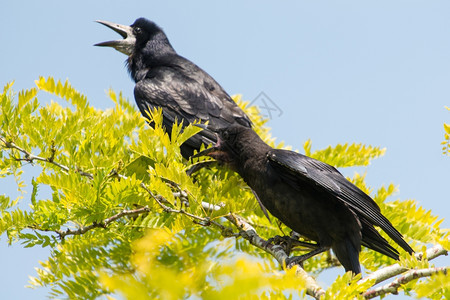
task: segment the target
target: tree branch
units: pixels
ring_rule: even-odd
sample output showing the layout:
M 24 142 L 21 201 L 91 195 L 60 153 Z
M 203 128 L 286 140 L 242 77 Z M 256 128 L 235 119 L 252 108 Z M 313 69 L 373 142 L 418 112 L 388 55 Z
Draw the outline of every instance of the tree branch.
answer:
M 375 279 L 374 285 L 405 272 L 408 271 L 408 268 L 401 266 L 397 262 L 396 264 L 380 269 L 372 273 L 360 281 L 364 283 L 365 281 Z M 447 255 L 447 251 L 441 245 L 437 245 L 433 247 L 426 250 L 426 254 L 427 260 L 431 260 L 441 255 Z M 421 260 L 424 254 L 420 253 L 416 253 L 415 255 L 417 259 Z
M 378 296 L 382 296 L 389 293 L 394 294 L 398 294 L 398 288 L 403 285 L 413 280 L 425 277 L 428 277 L 434 274 L 441 273 L 446 275 L 450 268 L 450 267 L 435 267 L 437 268 L 432 268 L 415 270 L 411 270 L 407 272 L 403 275 L 396 279 L 390 283 L 385 285 L 368 291 L 362 294 L 366 299 L 371 299 Z
M 12 142 L 8 142 L 4 137 L 0 136 L 0 140 L 5 146 L 5 148 L 11 149 L 15 149 L 24 154 L 26 158 L 15 158 L 16 160 L 21 161 L 26 161 L 32 163 L 36 160 L 36 161 L 40 161 L 49 163 L 54 165 L 58 167 L 67 173 L 71 170 L 66 166 L 54 161 L 54 154 L 55 154 L 54 150 L 52 150 L 52 154 L 49 158 L 45 158 L 38 156 L 34 155 Z M 92 174 L 76 169 L 75 171 L 81 175 L 87 177 L 92 180 L 94 178 Z
M 174 205 L 167 200 L 163 196 L 154 194 L 142 181 L 139 186 L 146 191 L 165 212 L 172 213 L 182 214 L 190 218 L 195 222 L 203 226 L 208 226 L 213 225 L 221 230 L 223 235 L 227 237 L 233 236 L 236 237 L 241 236 L 247 240 L 253 245 L 272 255 L 282 266 L 285 266 L 288 256 L 283 247 L 279 245 L 274 245 L 259 236 L 253 226 L 243 218 L 241 216 L 230 213 L 224 216 L 229 221 L 239 230 L 239 233 L 234 233 L 232 229 L 221 224 L 207 217 L 202 217 L 188 212 L 181 208 L 175 209 L 166 205 L 167 204 Z M 361 280 L 361 283 L 374 278 L 376 284 L 406 272 L 404 275 L 385 285 L 368 291 L 362 294 L 366 299 L 370 299 L 382 295 L 389 293 L 396 294 L 401 285 L 418 278 L 426 277 L 438 273 L 442 273 L 447 274 L 449 267 L 423 269 L 417 270 L 410 270 L 397 264 L 395 264 L 374 272 Z M 30 229 L 56 232 L 62 241 L 67 235 L 81 235 L 92 229 L 100 227 L 105 228 L 111 223 L 125 216 L 131 216 L 151 212 L 148 206 L 132 210 L 124 210 L 100 222 L 74 229 L 58 230 L 47 230 L 38 228 L 30 225 Z M 14 149 L 22 153 L 25 158 L 14 158 L 19 161 L 26 161 L 32 163 L 35 161 L 40 161 L 51 164 L 59 168 L 64 172 L 68 173 L 71 169 L 64 165 L 54 161 L 55 149 L 51 149 L 52 153 L 49 159 L 34 155 L 12 142 L 8 142 L 6 138 L 0 136 L 0 140 L 4 145 L 5 148 Z M 318 300 L 325 292 L 309 274 L 300 266 L 297 265 L 296 275 L 304 279 L 306 283 L 306 293 Z M 188 206 L 187 200 L 188 196 L 186 192 L 176 183 L 168 179 L 162 178 L 162 180 L 176 189 L 174 196 L 180 198 L 181 202 Z M 436 257 L 442 255 L 447 255 L 447 251 L 442 246 L 438 245 L 427 250 L 427 259 L 431 260 Z M 220 210 L 223 206 L 202 202 L 201 205 L 205 211 Z M 92 180 L 94 175 L 75 168 L 75 172 Z M 112 171 L 110 175 L 126 180 L 127 177 L 116 172 Z M 416 257 L 422 260 L 422 253 L 417 253 Z
M 286 266 L 286 260 L 288 256 L 282 246 L 270 244 L 264 239 L 259 236 L 254 228 L 243 218 L 241 216 L 230 213 L 224 217 L 235 225 L 239 230 L 239 235 L 246 239 L 253 245 L 272 255 L 282 266 Z M 325 295 L 325 291 L 318 285 L 314 278 L 309 275 L 300 265 L 294 265 L 297 267 L 296 271 L 296 275 L 305 280 L 306 286 L 306 293 L 316 299 L 320 299 L 321 295 Z
M 363 283 L 367 281 L 375 279 L 374 285 L 401 274 L 406 273 L 389 283 L 382 286 L 365 292 L 363 295 L 366 299 L 369 299 L 390 293 L 394 294 L 398 294 L 398 289 L 401 285 L 418 278 L 431 276 L 433 274 L 443 272 L 445 275 L 448 271 L 449 267 L 432 268 L 416 270 L 409 270 L 408 268 L 401 266 L 398 263 L 393 265 L 380 269 L 372 273 L 359 282 Z M 426 250 L 426 256 L 429 261 L 441 255 L 447 255 L 447 251 L 441 245 L 437 245 Z M 415 255 L 417 259 L 421 260 L 423 257 L 423 253 L 416 253 Z
M 200 224 L 206 226 L 212 224 L 220 228 L 224 232 L 228 232 L 231 230 L 221 224 L 206 218 L 189 213 L 182 209 L 174 209 L 166 205 L 171 203 L 163 197 L 159 195 L 155 195 L 142 181 L 140 185 L 158 204 L 164 211 L 172 213 L 181 213 L 195 220 Z M 76 230 L 68 229 L 65 231 L 56 230 L 55 232 L 59 235 L 61 239 L 68 235 L 78 235 L 83 234 L 91 229 L 101 227 L 105 228 L 110 223 L 124 216 L 128 215 L 139 214 L 150 210 L 146 207 L 135 210 L 125 210 L 99 223 L 94 223 L 88 226 L 82 227 Z M 34 155 L 12 142 L 8 142 L 4 137 L 0 136 L 0 141 L 4 144 L 5 148 L 11 149 L 15 149 L 24 154 L 25 158 L 15 158 L 16 160 L 29 162 L 40 161 L 52 164 L 56 166 L 68 174 L 70 168 L 64 165 L 54 161 L 54 150 L 50 158 L 45 158 Z M 161 179 L 179 191 L 174 193 L 174 196 L 180 198 L 182 203 L 187 203 L 187 193 L 176 183 L 168 179 Z M 93 174 L 77 169 L 74 171 L 92 180 L 95 176 Z M 119 174 L 113 170 L 109 176 L 116 176 L 121 179 L 128 180 L 127 176 Z M 201 206 L 216 209 L 221 207 L 204 202 Z M 35 226 L 31 229 L 37 229 Z M 41 229 L 39 230 L 48 231 Z
M 171 204 L 170 202 L 160 195 L 155 195 L 142 181 L 140 185 L 157 203 L 164 211 L 172 213 L 181 213 L 195 220 L 200 224 L 206 226 L 212 224 L 220 228 L 224 232 L 228 232 L 231 230 L 221 224 L 204 217 L 202 217 L 189 213 L 182 209 L 174 209 L 164 204 Z M 0 135 L 0 141 L 4 144 L 5 148 L 11 149 L 15 149 L 24 154 L 25 158 L 15 158 L 16 160 L 25 161 L 32 163 L 36 160 L 55 165 L 66 173 L 70 172 L 70 168 L 53 160 L 55 151 L 53 149 L 51 157 L 47 158 L 36 156 L 12 142 L 8 142 L 6 138 Z M 88 226 L 82 227 L 76 230 L 67 229 L 66 231 L 53 231 L 59 234 L 61 239 L 68 235 L 77 235 L 82 234 L 94 228 L 101 227 L 106 227 L 110 222 L 129 214 L 137 214 L 139 209 L 137 210 L 123 211 L 99 223 L 94 223 Z M 161 179 L 178 190 L 173 195 L 180 198 L 182 203 L 187 203 L 187 194 L 177 183 L 165 178 Z M 78 169 L 74 171 L 92 180 L 94 175 Z M 220 209 L 220 206 L 202 202 L 202 206 L 205 208 L 209 208 Z M 119 174 L 114 170 L 110 174 L 110 176 L 116 176 L 121 179 L 128 180 L 127 176 Z M 144 213 L 149 208 L 142 208 Z
M 55 230 L 50 230 L 39 228 L 36 226 L 29 226 L 28 228 L 35 230 L 48 231 L 56 232 L 62 241 L 66 236 L 73 235 L 81 235 L 92 229 L 97 228 L 106 228 L 110 223 L 115 221 L 125 216 L 136 216 L 141 214 L 150 212 L 150 208 L 149 210 L 148 206 L 132 210 L 123 210 L 115 215 L 112 216 L 100 222 L 96 222 L 92 224 L 87 226 L 83 226 L 77 229 Z

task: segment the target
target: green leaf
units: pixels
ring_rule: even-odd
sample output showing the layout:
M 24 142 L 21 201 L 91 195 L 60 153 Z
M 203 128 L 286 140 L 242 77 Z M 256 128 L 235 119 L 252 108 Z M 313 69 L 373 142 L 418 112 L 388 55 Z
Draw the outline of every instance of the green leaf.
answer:
M 149 113 L 150 126 L 134 105 L 119 93 L 108 91 L 112 107 L 104 110 L 91 106 L 87 98 L 68 83 L 40 76 L 34 88 L 14 93 L 11 83 L 6 85 L 0 95 L 0 180 L 16 183 L 19 196 L 0 195 L 0 231 L 9 243 L 20 242 L 25 247 L 50 247 L 51 253 L 29 281 L 32 287 L 51 287 L 49 297 L 83 299 L 106 298 L 121 294 L 124 298 L 197 299 L 239 299 L 305 298 L 305 281 L 295 276 L 295 270 L 281 271 L 271 256 L 236 235 L 238 231 L 223 217 L 231 212 L 246 218 L 265 239 L 291 231 L 286 226 L 266 219 L 250 189 L 238 174 L 221 166 L 202 169 L 191 178 L 184 172 L 194 164 L 181 156 L 179 146 L 201 129 L 191 125 L 184 127 L 177 123 L 168 133 L 162 125 L 162 112 L 160 108 Z M 450 247 L 449 230 L 441 228 L 442 220 L 412 200 L 389 200 L 396 190 L 394 184 L 377 188 L 367 186 L 364 175 L 356 175 L 350 180 L 366 192 L 372 193 L 382 212 L 418 252 L 427 244 L 440 244 L 446 248 Z M 339 167 L 366 165 L 386 151 L 378 147 L 345 143 L 312 152 L 311 141 L 305 141 L 304 148 L 306 154 Z M 327 290 L 326 299 L 357 299 L 371 283 L 361 284 L 347 273 L 336 279 Z M 234 101 L 251 117 L 256 132 L 273 147 L 282 147 L 283 143 L 276 143 L 257 108 L 252 107 L 239 96 L 233 96 Z M 415 286 L 404 286 L 411 293 L 417 286 L 417 294 L 438 298 L 447 295 L 448 287 L 438 288 L 444 278 L 434 276 Z M 364 247 L 359 258 L 367 270 L 376 270 L 395 261 Z M 329 254 L 324 253 L 306 261 L 304 267 L 309 272 L 318 273 L 331 266 Z M 426 267 L 430 262 L 416 260 L 400 249 L 402 265 L 413 267 Z M 38 91 L 51 93 L 56 99 L 40 104 Z M 23 176 L 30 167 L 38 174 L 30 180 Z M 216 206 L 218 210 L 204 210 L 205 202 Z M 20 209 L 19 201 L 29 204 L 26 211 Z M 449 136 L 447 132 L 442 146 L 447 149 Z M 31 198 L 23 197 L 28 184 Z

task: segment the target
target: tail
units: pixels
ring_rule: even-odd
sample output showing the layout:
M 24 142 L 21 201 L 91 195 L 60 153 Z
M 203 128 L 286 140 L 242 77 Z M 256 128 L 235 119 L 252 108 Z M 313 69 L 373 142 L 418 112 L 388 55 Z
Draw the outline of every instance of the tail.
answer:
M 365 218 L 359 218 L 362 224 L 362 229 L 363 239 L 364 241 L 364 229 L 366 234 L 368 234 L 370 238 L 375 239 L 380 241 L 383 240 L 383 244 L 388 242 L 379 235 L 377 231 L 373 227 L 373 225 L 379 226 L 386 234 L 402 248 L 410 254 L 414 254 L 414 250 L 410 246 L 403 238 L 402 234 L 394 227 L 386 217 L 380 214 L 379 218 L 381 221 L 374 222 L 370 221 Z M 398 260 L 398 253 L 395 249 L 396 254 Z M 390 246 L 391 250 L 393 248 Z M 380 252 L 384 254 L 381 250 Z M 377 251 L 379 250 L 373 249 Z M 393 256 L 387 255 L 391 257 Z
M 367 247 L 394 259 L 397 260 L 399 259 L 399 252 L 389 244 L 387 240 L 383 238 L 375 228 L 365 219 L 361 219 L 362 227 L 361 234 L 362 232 L 362 244 Z M 397 236 L 394 240 L 398 244 L 406 251 L 411 254 L 415 251 L 405 242 L 399 233 L 400 237 Z
M 360 265 L 359 260 L 360 247 L 356 247 L 351 241 L 350 239 L 345 239 L 339 243 L 332 246 L 332 248 L 338 259 L 343 266 L 345 268 L 346 272 L 351 271 L 355 274 L 361 273 L 361 269 Z
M 363 221 L 362 224 L 362 244 L 367 247 L 394 259 L 397 260 L 399 259 L 399 252 L 389 244 L 387 240 L 383 238 L 375 228 L 371 225 Z

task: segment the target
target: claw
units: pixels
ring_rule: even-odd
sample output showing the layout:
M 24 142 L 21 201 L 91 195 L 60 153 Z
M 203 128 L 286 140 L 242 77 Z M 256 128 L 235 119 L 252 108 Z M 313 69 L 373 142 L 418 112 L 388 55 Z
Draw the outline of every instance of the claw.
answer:
M 283 247 L 288 256 L 290 252 L 292 247 L 292 242 L 293 240 L 288 236 L 281 236 L 277 235 L 273 237 L 268 239 L 265 246 L 267 247 L 270 244 L 277 245 Z
M 295 265 L 300 265 L 301 268 L 303 268 L 303 262 L 307 259 L 303 259 L 302 256 L 293 256 L 295 257 L 290 257 L 286 259 L 285 264 L 286 264 L 286 268 L 289 269 L 293 267 Z

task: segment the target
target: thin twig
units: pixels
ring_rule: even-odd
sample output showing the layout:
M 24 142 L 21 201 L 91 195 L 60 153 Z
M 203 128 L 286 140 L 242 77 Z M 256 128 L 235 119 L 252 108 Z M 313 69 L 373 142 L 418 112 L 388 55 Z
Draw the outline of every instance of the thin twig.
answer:
M 165 212 L 183 214 L 190 218 L 195 222 L 204 226 L 208 226 L 213 225 L 219 228 L 224 236 L 242 236 L 253 245 L 272 255 L 281 265 L 285 266 L 288 256 L 282 246 L 270 244 L 258 235 L 253 226 L 242 217 L 231 213 L 224 216 L 239 229 L 239 233 L 235 234 L 232 229 L 221 224 L 207 217 L 202 217 L 188 212 L 181 208 L 175 209 L 166 205 L 167 204 L 173 205 L 161 195 L 155 195 L 142 181 L 140 185 Z M 419 270 L 410 270 L 397 264 L 395 264 L 374 272 L 365 278 L 361 280 L 361 283 L 371 279 L 375 279 L 375 284 L 381 282 L 405 272 L 405 274 L 390 283 L 378 288 L 367 291 L 362 295 L 368 299 L 389 293 L 397 293 L 400 286 L 412 280 L 423 277 L 431 276 L 432 274 L 441 273 L 447 274 L 449 267 L 423 269 Z M 111 223 L 125 216 L 131 216 L 151 212 L 147 206 L 132 210 L 124 210 L 115 215 L 104 220 L 78 229 L 54 230 L 62 240 L 69 235 L 80 235 L 95 228 L 105 228 Z M 16 160 L 29 162 L 40 161 L 55 165 L 66 173 L 70 172 L 70 168 L 55 161 L 54 158 L 56 151 L 52 145 L 51 152 L 49 159 L 34 155 L 12 142 L 8 142 L 4 137 L 0 136 L 0 141 L 4 144 L 5 148 L 15 149 L 24 154 L 25 158 L 16 158 Z M 296 274 L 305 280 L 307 294 L 317 299 L 326 293 L 317 283 L 302 267 L 297 265 Z M 447 255 L 447 251 L 442 246 L 438 245 L 427 250 L 427 258 L 430 260 L 441 255 Z M 171 180 L 161 178 L 179 191 L 173 194 L 182 200 L 187 198 L 187 193 L 181 189 L 179 185 Z M 215 211 L 220 210 L 223 206 L 202 202 L 201 204 L 204 210 Z M 74 169 L 75 172 L 92 180 L 94 178 L 93 174 L 85 172 L 79 169 Z M 116 176 L 122 179 L 127 179 L 127 177 L 116 172 L 112 172 L 109 176 Z M 41 229 L 34 226 L 30 226 L 31 229 L 46 231 L 52 230 Z M 417 259 L 422 259 L 422 254 L 420 253 L 416 254 Z
M 142 181 L 140 185 L 157 203 L 165 212 L 184 214 L 204 226 L 208 226 L 212 224 L 220 228 L 224 232 L 230 232 L 229 228 L 226 227 L 219 223 L 204 217 L 197 216 L 188 212 L 183 209 L 174 209 L 166 205 L 171 203 L 163 197 L 159 195 L 155 195 Z M 53 150 L 50 158 L 45 158 L 38 156 L 36 156 L 12 142 L 8 142 L 4 137 L 0 136 L 0 140 L 6 146 L 4 148 L 15 149 L 24 154 L 25 158 L 16 158 L 16 160 L 23 160 L 32 163 L 35 161 L 40 161 L 52 164 L 58 167 L 66 173 L 70 172 L 70 168 L 64 165 L 59 163 L 54 160 L 54 154 Z M 77 235 L 82 234 L 94 228 L 100 227 L 104 227 L 111 222 L 121 217 L 127 215 L 130 211 L 130 214 L 136 213 L 134 209 L 129 211 L 125 211 L 106 219 L 102 222 L 92 224 L 88 226 L 82 227 L 76 230 L 68 229 L 65 231 L 56 231 L 62 240 L 66 235 Z M 187 197 L 187 193 L 181 189 L 179 185 L 168 179 L 161 179 L 177 189 L 178 191 L 175 196 L 179 195 L 181 199 Z M 78 169 L 74 170 L 81 175 L 87 177 L 92 180 L 94 178 L 93 174 L 88 173 Z M 127 176 L 119 174 L 113 170 L 110 175 L 111 177 L 116 176 L 127 181 Z M 219 209 L 222 207 L 204 202 L 202 202 L 202 207 L 211 207 L 215 209 Z M 147 209 L 141 208 L 145 211 Z
M 52 153 L 50 157 L 49 158 L 45 158 L 38 156 L 34 155 L 12 142 L 8 142 L 4 137 L 0 136 L 0 140 L 5 146 L 5 148 L 14 149 L 15 149 L 23 153 L 26 156 L 23 158 L 15 158 L 16 160 L 21 161 L 26 161 L 32 163 L 36 160 L 36 161 L 40 161 L 49 163 L 54 165 L 58 167 L 67 173 L 71 170 L 66 166 L 54 161 L 55 151 L 52 147 Z M 93 174 L 82 171 L 76 168 L 75 172 L 76 172 L 83 176 L 87 177 L 92 180 L 94 178 Z
M 115 215 L 112 216 L 100 222 L 95 222 L 90 225 L 81 227 L 77 229 L 56 230 L 46 229 L 39 228 L 38 226 L 29 226 L 28 228 L 35 230 L 54 232 L 56 232 L 61 240 L 64 240 L 65 237 L 71 235 L 81 235 L 92 229 L 97 228 L 106 228 L 110 223 L 115 221 L 123 217 L 128 216 L 136 216 L 141 214 L 150 212 L 150 210 L 147 206 L 132 210 L 123 210 Z
M 228 228 L 221 224 L 207 217 L 203 217 L 195 215 L 186 211 L 183 209 L 175 209 L 168 206 L 163 203 L 170 203 L 170 202 L 160 195 L 155 195 L 145 184 L 141 182 L 140 186 L 146 191 L 165 212 L 170 213 L 184 214 L 194 220 L 199 224 L 203 226 L 208 226 L 212 224 L 219 228 L 223 231 L 229 231 Z M 122 175 L 122 179 L 127 177 Z
M 171 204 L 170 202 L 160 195 L 155 195 L 142 181 L 140 185 L 158 204 L 164 211 L 174 213 L 181 213 L 197 221 L 201 224 L 207 226 L 212 224 L 218 227 L 223 231 L 228 231 L 226 227 L 221 224 L 209 219 L 192 214 L 182 209 L 176 210 L 164 204 Z M 70 168 L 64 165 L 59 163 L 54 160 L 54 150 L 50 158 L 45 158 L 34 155 L 12 142 L 8 142 L 4 137 L 0 136 L 0 140 L 5 146 L 5 148 L 16 149 L 25 155 L 25 158 L 17 158 L 17 160 L 23 160 L 31 163 L 36 160 L 52 164 L 58 167 L 67 173 L 70 171 Z M 57 232 L 62 238 L 68 235 L 81 234 L 93 228 L 100 227 L 104 227 L 102 224 L 109 219 L 114 218 L 109 222 L 113 221 L 122 216 L 121 213 L 99 223 L 94 223 L 88 226 L 75 230 L 69 230 L 62 232 Z M 181 189 L 179 185 L 168 179 L 163 178 L 162 180 L 165 181 L 172 186 L 178 189 L 178 193 L 180 197 L 187 197 L 187 193 Z M 94 178 L 93 174 L 88 173 L 78 169 L 74 170 L 81 175 L 87 177 L 92 180 Z M 113 170 L 109 176 L 116 176 L 119 178 L 126 180 L 127 176 L 119 174 Z M 204 202 L 201 206 L 207 207 L 211 207 L 211 204 Z M 214 204 L 213 209 L 220 209 L 220 207 Z

